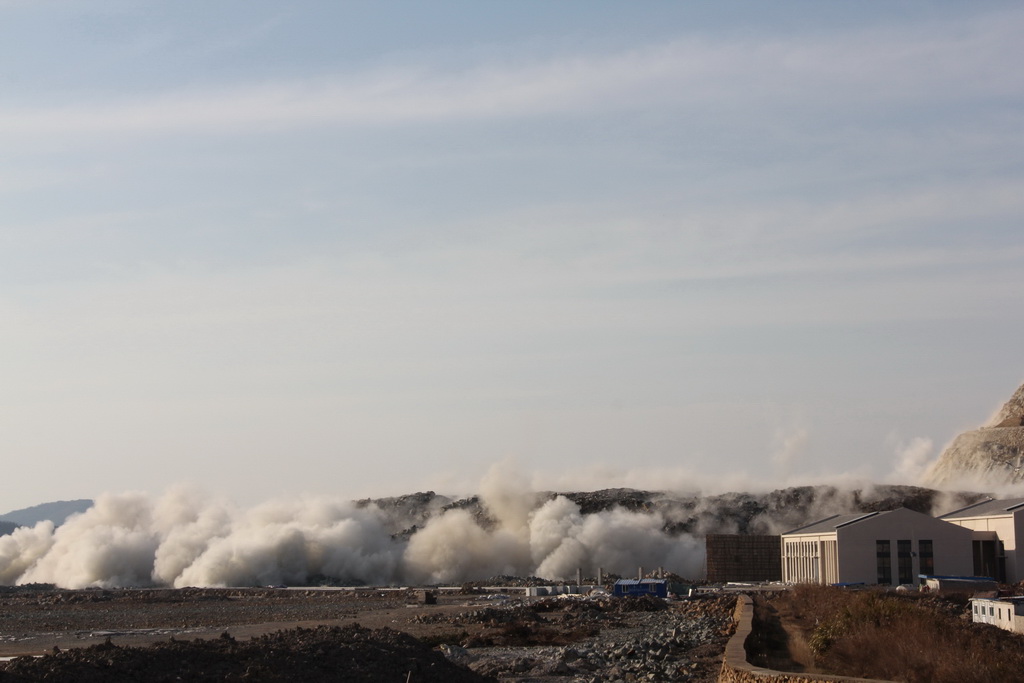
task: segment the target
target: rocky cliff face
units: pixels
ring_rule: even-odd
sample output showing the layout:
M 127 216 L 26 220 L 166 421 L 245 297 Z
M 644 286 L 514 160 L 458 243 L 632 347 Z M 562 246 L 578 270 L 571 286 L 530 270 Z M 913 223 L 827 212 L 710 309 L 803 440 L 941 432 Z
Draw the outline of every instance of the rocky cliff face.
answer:
M 990 485 L 1016 484 L 1024 482 L 1024 385 L 1022 385 L 987 424 L 978 429 L 962 433 L 949 445 L 927 475 L 926 483 L 932 486 L 959 486 L 964 483 Z

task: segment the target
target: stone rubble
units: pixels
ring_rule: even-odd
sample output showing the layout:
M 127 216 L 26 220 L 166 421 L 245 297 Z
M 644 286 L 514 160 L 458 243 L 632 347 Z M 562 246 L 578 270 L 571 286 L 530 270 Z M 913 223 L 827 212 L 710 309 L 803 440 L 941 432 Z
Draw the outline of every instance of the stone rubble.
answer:
M 522 683 L 534 681 L 563 681 L 577 683 L 656 681 L 716 681 L 720 663 L 719 656 L 733 628 L 734 598 L 706 598 L 675 604 L 661 611 L 636 611 L 621 615 L 621 620 L 610 624 L 598 634 L 568 645 L 547 647 L 504 646 L 467 648 L 451 644 L 443 645 L 441 649 L 450 660 L 485 676 Z M 513 622 L 522 611 L 521 605 L 489 611 L 507 610 L 509 618 L 496 618 L 497 623 Z
M 483 595 L 470 598 L 449 593 L 436 607 L 408 604 L 409 591 L 226 589 L 60 591 L 22 588 L 0 591 L 0 647 L 22 653 L 45 642 L 61 642 L 61 651 L 36 660 L 24 658 L 0 665 L 0 681 L 55 680 L 176 680 L 229 680 L 228 672 L 245 680 L 282 680 L 301 671 L 376 662 L 363 680 L 399 680 L 415 668 L 422 676 L 435 671 L 439 680 L 453 680 L 458 671 L 473 677 L 465 680 L 540 681 L 587 683 L 602 681 L 716 681 L 726 641 L 732 630 L 735 597 L 702 595 L 690 599 L 669 601 L 652 597 L 612 598 L 605 593 L 537 598 Z M 415 633 L 418 638 L 378 628 L 371 631 L 354 625 L 286 630 L 247 640 L 247 624 L 313 623 L 340 619 L 366 620 Z M 277 673 L 275 658 L 260 654 L 262 650 L 288 652 L 289 673 Z M 180 668 L 180 661 L 204 661 L 202 671 Z M 108 645 L 87 647 L 86 638 L 104 635 Z M 372 659 L 390 647 L 403 654 Z M 242 634 L 237 641 L 226 636 L 228 626 Z M 65 666 L 75 669 L 74 676 L 61 678 Z M 131 644 L 153 641 L 151 649 Z M 434 656 L 453 670 L 445 672 Z M 111 647 L 110 636 L 120 641 Z

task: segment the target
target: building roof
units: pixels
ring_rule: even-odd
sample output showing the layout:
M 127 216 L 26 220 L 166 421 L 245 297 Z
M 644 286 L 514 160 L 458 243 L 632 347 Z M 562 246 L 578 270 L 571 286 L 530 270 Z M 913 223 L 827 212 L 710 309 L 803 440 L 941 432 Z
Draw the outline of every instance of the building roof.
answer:
M 999 500 L 989 499 L 953 511 L 940 516 L 940 519 L 950 519 L 1008 515 L 1024 508 L 1024 498 L 1012 498 Z
M 979 594 L 969 598 L 973 601 L 986 601 L 1006 603 L 1017 604 L 1024 601 L 1024 596 L 1001 596 L 995 595 L 991 596 Z
M 809 534 L 822 534 L 834 532 L 839 528 L 847 525 L 855 523 L 864 519 L 886 514 L 886 512 L 871 512 L 869 513 L 860 513 L 840 515 L 835 515 L 783 533 L 782 535 Z

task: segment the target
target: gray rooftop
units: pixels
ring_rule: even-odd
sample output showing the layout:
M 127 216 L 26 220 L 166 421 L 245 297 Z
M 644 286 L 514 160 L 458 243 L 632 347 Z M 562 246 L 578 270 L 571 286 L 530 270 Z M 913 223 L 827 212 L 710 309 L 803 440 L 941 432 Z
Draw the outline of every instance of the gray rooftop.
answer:
M 807 534 L 817 534 L 830 533 L 836 531 L 839 527 L 854 523 L 860 520 L 884 514 L 886 512 L 871 512 L 869 513 L 859 513 L 839 515 L 834 515 L 802 527 L 797 528 L 783 533 L 782 535 Z
M 1009 499 L 995 500 L 990 499 L 958 509 L 940 516 L 940 519 L 968 518 L 982 516 L 998 516 L 1007 515 L 1024 508 L 1024 498 L 1013 498 Z

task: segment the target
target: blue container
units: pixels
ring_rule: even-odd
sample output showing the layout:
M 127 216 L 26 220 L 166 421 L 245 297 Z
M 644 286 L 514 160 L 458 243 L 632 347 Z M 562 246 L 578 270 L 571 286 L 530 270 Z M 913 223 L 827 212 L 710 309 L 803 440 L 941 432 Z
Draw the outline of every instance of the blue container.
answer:
M 617 580 L 613 587 L 613 596 L 617 597 L 650 595 L 662 598 L 667 598 L 668 594 L 668 584 L 667 580 L 659 579 L 644 579 L 640 580 L 626 579 Z

